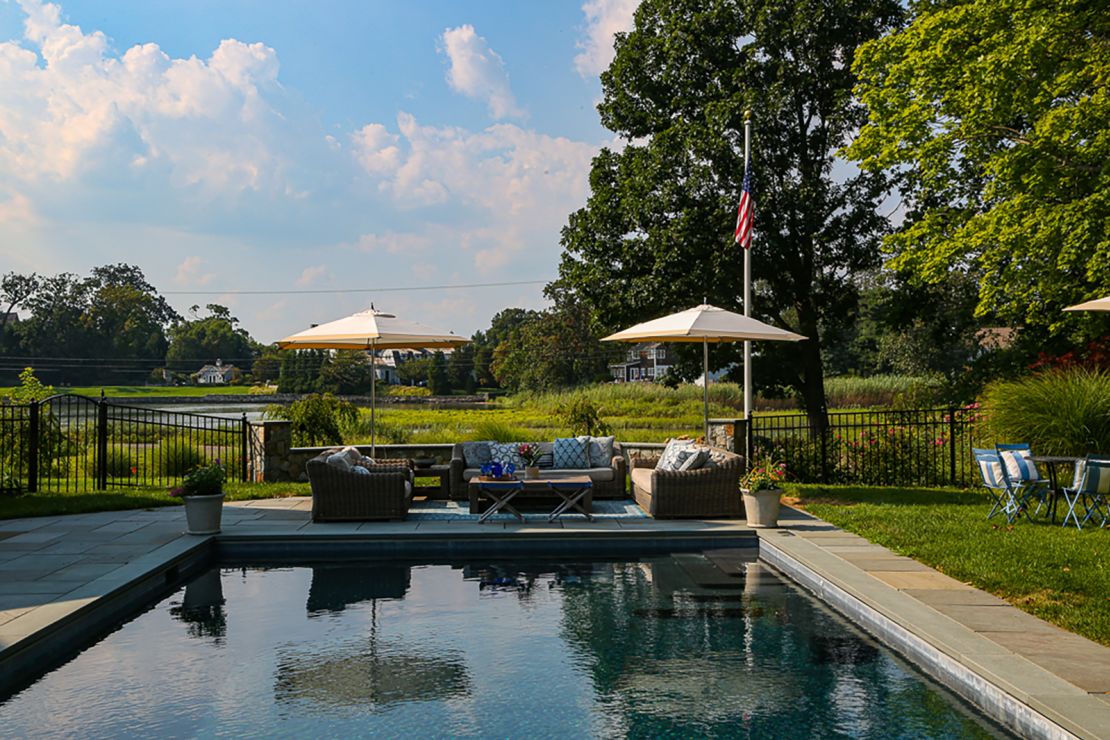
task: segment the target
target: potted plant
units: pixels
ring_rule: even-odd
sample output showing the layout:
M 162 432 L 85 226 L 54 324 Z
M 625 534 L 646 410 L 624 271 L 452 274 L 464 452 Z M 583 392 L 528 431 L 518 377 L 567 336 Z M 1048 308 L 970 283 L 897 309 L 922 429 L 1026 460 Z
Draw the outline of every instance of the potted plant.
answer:
M 182 498 L 185 504 L 188 534 L 202 535 L 219 533 L 221 528 L 222 508 L 224 497 L 223 485 L 226 479 L 226 472 L 218 461 L 213 464 L 196 468 L 186 475 L 181 486 L 171 489 L 171 495 Z
M 781 503 L 780 498 L 783 492 L 781 485 L 786 478 L 786 463 L 776 462 L 769 456 L 753 461 L 752 467 L 741 479 L 740 483 L 747 522 L 751 528 L 772 528 L 777 526 Z
M 518 446 L 517 453 L 525 464 L 525 474 L 527 479 L 537 479 L 539 475 L 538 461 L 542 454 L 539 445 L 531 443 L 523 443 Z

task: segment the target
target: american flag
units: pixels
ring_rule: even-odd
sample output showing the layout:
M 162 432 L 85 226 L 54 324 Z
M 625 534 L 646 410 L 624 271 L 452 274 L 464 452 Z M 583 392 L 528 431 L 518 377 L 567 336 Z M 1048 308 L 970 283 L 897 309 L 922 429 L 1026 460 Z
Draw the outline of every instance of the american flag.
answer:
M 754 203 L 751 196 L 750 181 L 750 169 L 745 175 L 742 187 L 742 191 L 737 213 L 737 220 L 735 232 L 735 241 L 745 249 L 750 248 L 753 219 Z

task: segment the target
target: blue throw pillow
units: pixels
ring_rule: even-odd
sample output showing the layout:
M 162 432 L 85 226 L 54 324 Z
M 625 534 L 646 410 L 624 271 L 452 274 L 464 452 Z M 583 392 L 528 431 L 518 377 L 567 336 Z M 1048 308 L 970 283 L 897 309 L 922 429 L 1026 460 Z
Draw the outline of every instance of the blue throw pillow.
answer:
M 584 469 L 589 467 L 587 452 L 589 444 L 577 438 L 555 438 L 553 450 L 554 469 Z

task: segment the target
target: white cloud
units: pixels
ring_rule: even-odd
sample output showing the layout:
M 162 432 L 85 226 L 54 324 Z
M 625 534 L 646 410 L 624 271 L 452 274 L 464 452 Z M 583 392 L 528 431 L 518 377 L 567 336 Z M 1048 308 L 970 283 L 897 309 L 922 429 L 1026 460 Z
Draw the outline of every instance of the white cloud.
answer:
M 260 43 L 247 44 L 233 39 L 224 39 L 208 59 L 172 59 L 155 44 L 135 45 L 117 57 L 100 31 L 88 33 L 62 22 L 59 6 L 35 0 L 19 0 L 25 15 L 24 46 L 13 40 L 0 44 L 0 121 L 0 169 L 30 182 L 41 177 L 55 182 L 72 180 L 93 171 L 139 176 L 151 170 L 166 174 L 176 185 L 199 185 L 222 192 L 266 189 L 285 190 L 281 149 L 272 145 L 272 128 L 282 120 L 266 96 L 280 91 L 276 81 L 279 67 L 275 51 Z
M 445 30 L 441 37 L 442 49 L 447 56 L 450 64 L 446 77 L 448 83 L 453 90 L 468 97 L 485 102 L 492 117 L 498 119 L 524 116 L 524 111 L 517 103 L 510 87 L 509 78 L 502 59 L 489 45 L 485 38 L 477 35 L 473 26 L 468 24 Z
M 575 68 L 582 77 L 590 77 L 598 75 L 609 66 L 616 54 L 613 47 L 615 33 L 633 29 L 633 14 L 640 0 L 588 0 L 581 6 L 586 18 L 585 38 L 576 45 L 582 50 L 574 59 Z
M 465 223 L 453 226 L 430 222 L 413 232 L 368 234 L 360 238 L 359 246 L 367 250 L 382 249 L 397 252 L 433 245 L 451 244 L 470 254 L 475 267 L 487 273 L 505 265 L 514 255 L 545 243 L 556 253 L 559 231 L 568 214 L 586 202 L 590 162 L 599 149 L 597 145 L 546 135 L 511 124 L 496 124 L 478 132 L 455 127 L 422 126 L 408 113 L 400 113 L 397 120 L 399 134 L 392 134 L 383 126 L 377 128 L 370 151 L 363 151 L 367 137 L 356 137 L 353 155 L 394 199 L 397 207 L 458 206 L 471 216 Z M 390 150 L 390 168 L 378 166 L 385 160 L 379 147 L 384 140 Z
M 177 267 L 173 282 L 181 286 L 196 287 L 207 285 L 215 277 L 215 273 L 204 271 L 204 261 L 199 255 L 189 255 Z
M 330 277 L 330 273 L 326 265 L 320 264 L 321 265 L 310 266 L 305 268 L 295 282 L 296 287 L 304 288 L 312 285 L 323 278 Z

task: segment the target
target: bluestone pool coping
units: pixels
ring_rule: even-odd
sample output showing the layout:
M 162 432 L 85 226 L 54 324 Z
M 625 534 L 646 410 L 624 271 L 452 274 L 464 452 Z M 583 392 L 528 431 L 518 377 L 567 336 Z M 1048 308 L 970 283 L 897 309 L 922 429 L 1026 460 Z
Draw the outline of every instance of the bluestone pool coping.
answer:
M 180 507 L 0 521 L 0 692 L 10 689 L 109 629 L 217 558 L 295 560 L 325 557 L 462 557 L 488 555 L 582 555 L 593 551 L 625 554 L 759 546 L 759 557 L 839 611 L 1003 725 L 1023 736 L 1110 738 L 1110 649 L 1037 619 L 984 592 L 803 513 L 785 508 L 779 529 L 754 530 L 737 521 L 567 520 L 553 523 L 477 523 L 456 521 L 325 524 L 309 522 L 307 498 L 227 503 L 223 533 L 212 536 L 182 535 L 184 514 Z

